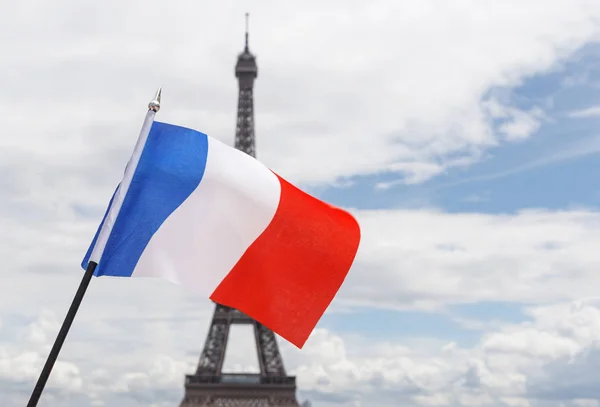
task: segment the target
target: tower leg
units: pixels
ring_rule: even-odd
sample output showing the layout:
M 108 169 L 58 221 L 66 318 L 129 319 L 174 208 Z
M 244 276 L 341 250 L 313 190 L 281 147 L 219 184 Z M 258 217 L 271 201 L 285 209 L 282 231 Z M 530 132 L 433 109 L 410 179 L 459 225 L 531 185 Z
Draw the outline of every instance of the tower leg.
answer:
M 284 366 L 275 335 L 270 329 L 235 309 L 216 304 L 214 313 L 195 375 L 186 376 L 185 395 L 179 407 L 297 407 L 295 377 L 287 375 Z M 222 371 L 231 324 L 253 325 L 260 370 L 259 374 L 229 374 Z

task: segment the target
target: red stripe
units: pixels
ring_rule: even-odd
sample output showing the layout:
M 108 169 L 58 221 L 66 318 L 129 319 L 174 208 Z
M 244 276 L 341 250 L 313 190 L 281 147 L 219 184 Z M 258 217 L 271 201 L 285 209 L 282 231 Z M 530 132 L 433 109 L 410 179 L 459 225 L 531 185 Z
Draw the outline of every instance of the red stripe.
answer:
M 355 219 L 348 213 L 321 201 L 305 193 L 278 176 L 281 184 L 281 195 L 278 209 L 270 224 L 248 249 L 233 269 L 214 291 L 211 298 L 215 302 L 238 309 L 266 326 L 298 347 L 302 347 L 343 282 L 354 260 L 360 242 L 360 229 Z

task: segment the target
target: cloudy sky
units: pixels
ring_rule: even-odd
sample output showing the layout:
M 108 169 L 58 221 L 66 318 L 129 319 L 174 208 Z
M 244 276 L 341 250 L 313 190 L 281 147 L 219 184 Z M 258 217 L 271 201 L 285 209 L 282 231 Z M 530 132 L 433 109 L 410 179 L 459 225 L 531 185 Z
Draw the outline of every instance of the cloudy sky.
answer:
M 310 399 L 315 407 L 481 406 L 500 407 L 600 407 L 600 195 L 597 176 L 600 169 L 600 4 L 599 0 L 422 0 L 320 1 L 92 0 L 0 0 L 0 118 L 0 406 L 24 406 L 81 278 L 80 263 L 132 149 L 148 103 L 158 85 L 165 86 L 159 120 L 194 128 L 233 144 L 236 101 L 235 58 L 243 46 L 244 12 L 251 11 L 251 48 L 258 56 L 259 72 L 255 95 L 258 158 L 288 179 L 326 201 L 351 209 L 362 225 L 363 239 L 357 260 L 344 287 L 301 352 L 280 340 L 288 372 L 297 375 L 300 400 Z M 211 303 L 167 282 L 94 278 L 39 406 L 61 407 L 176 407 L 183 395 L 183 375 L 194 371 L 212 312 Z M 236 326 L 225 365 L 229 371 L 257 369 L 248 330 Z

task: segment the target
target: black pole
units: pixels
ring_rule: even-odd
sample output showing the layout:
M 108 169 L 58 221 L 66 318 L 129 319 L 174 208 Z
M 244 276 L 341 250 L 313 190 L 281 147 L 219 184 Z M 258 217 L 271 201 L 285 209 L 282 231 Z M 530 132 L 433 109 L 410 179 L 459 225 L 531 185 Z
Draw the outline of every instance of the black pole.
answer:
M 74 319 L 97 265 L 95 262 L 89 262 L 86 270 L 59 332 L 40 375 L 26 407 L 36 407 L 54 365 Z

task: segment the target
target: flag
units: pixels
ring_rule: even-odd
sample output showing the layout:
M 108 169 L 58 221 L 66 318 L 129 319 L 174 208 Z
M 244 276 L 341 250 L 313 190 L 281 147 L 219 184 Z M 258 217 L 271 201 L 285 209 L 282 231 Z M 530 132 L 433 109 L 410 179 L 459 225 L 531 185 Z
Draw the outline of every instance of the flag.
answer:
M 360 241 L 360 226 L 349 213 L 315 198 L 294 186 L 249 155 L 195 130 L 159 122 L 153 122 L 135 160 L 130 160 L 129 166 L 133 165 L 127 190 L 122 195 L 117 215 L 107 221 L 111 206 L 115 204 L 115 194 L 82 263 L 85 270 L 90 260 L 97 263 L 94 276 L 137 277 L 155 277 L 165 279 L 207 296 L 215 302 L 237 309 L 263 324 L 298 347 L 302 347 L 342 284 L 354 260 Z M 103 226 L 110 229 L 100 259 L 94 259 L 92 254 Z

